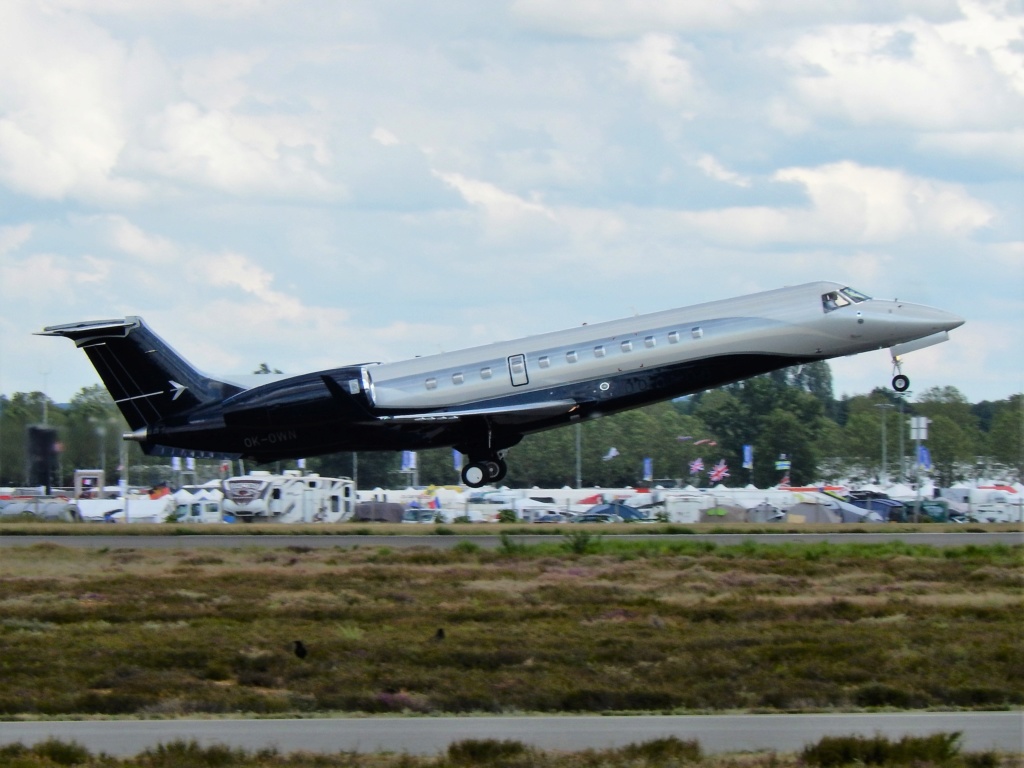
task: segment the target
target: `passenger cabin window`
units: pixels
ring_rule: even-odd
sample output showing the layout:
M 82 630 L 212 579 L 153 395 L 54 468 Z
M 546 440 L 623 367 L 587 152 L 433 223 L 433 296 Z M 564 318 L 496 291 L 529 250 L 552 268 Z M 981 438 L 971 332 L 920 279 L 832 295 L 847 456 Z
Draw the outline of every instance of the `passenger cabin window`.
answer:
M 606 353 L 605 349 L 603 345 L 599 345 L 594 347 L 594 356 L 597 358 L 603 358 Z
M 576 363 L 578 360 L 578 353 L 575 351 L 568 351 L 566 354 L 566 359 L 568 363 Z
M 459 385 L 463 384 L 464 380 L 464 374 L 460 372 L 452 374 L 452 383 L 455 385 Z
M 672 331 L 668 333 L 668 340 L 670 344 L 675 344 L 679 342 L 680 338 L 678 331 Z
M 692 338 L 696 339 L 700 339 L 703 335 L 703 331 L 700 326 L 696 326 L 691 329 L 691 334 Z
M 550 368 L 550 360 L 549 356 L 545 355 L 538 358 L 538 364 L 540 368 Z
M 432 377 L 425 380 L 425 384 L 427 390 L 433 390 L 437 388 L 437 379 Z
M 485 367 L 481 369 L 480 374 L 481 378 L 486 380 L 492 378 L 493 372 L 490 367 Z
M 621 351 L 627 353 L 632 351 L 632 341 L 623 341 L 621 344 Z
M 644 341 L 645 347 L 648 348 L 654 348 L 656 345 L 656 338 L 653 336 L 647 336 Z

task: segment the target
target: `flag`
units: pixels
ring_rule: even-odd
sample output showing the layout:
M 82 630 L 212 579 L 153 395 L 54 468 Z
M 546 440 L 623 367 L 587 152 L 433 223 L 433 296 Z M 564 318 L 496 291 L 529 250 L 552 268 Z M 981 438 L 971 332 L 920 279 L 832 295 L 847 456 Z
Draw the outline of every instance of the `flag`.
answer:
M 929 449 L 925 446 L 922 445 L 918 447 L 918 462 L 924 469 L 932 469 L 932 464 Z
M 185 458 L 185 462 L 186 470 L 191 471 L 195 471 L 196 467 L 195 462 L 195 457 L 190 456 Z
M 649 458 L 644 458 L 643 465 L 643 478 L 645 482 L 649 482 L 653 480 L 653 459 L 648 457 Z
M 437 510 L 441 509 L 441 503 L 439 497 L 435 496 L 433 499 L 428 502 L 428 508 L 430 509 Z
M 401 467 L 401 471 L 409 471 L 417 469 L 417 454 L 413 451 L 403 451 L 402 454 Z
M 453 466 L 456 472 L 461 471 L 463 463 L 463 458 L 461 453 L 457 450 L 453 449 L 452 453 L 453 459 Z
M 306 467 L 306 460 L 305 458 L 301 458 L 297 460 L 297 468 L 300 469 L 305 469 Z
M 729 476 L 728 468 L 724 459 L 721 459 L 709 473 L 709 477 L 712 482 L 718 482 Z
M 171 458 L 171 467 L 172 471 L 180 471 L 182 467 L 181 457 L 175 456 Z
M 743 462 L 742 467 L 748 469 L 752 469 L 753 465 L 753 446 L 748 444 L 743 446 Z
M 615 447 L 611 447 L 608 452 L 603 458 L 604 461 L 607 461 L 619 456 L 619 452 Z
M 689 463 L 690 474 L 693 475 L 700 473 L 704 468 L 704 464 L 702 458 L 698 457 Z

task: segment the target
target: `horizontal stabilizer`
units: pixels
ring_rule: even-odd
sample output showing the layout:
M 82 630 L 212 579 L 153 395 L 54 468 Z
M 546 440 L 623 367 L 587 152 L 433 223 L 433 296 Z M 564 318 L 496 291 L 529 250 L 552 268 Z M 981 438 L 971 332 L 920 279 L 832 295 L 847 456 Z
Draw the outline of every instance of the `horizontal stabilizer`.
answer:
M 397 421 L 430 422 L 455 421 L 472 417 L 487 417 L 497 423 L 513 423 L 520 420 L 568 413 L 578 407 L 576 400 L 559 400 L 511 405 L 484 407 L 455 407 L 426 412 L 379 416 L 380 420 Z

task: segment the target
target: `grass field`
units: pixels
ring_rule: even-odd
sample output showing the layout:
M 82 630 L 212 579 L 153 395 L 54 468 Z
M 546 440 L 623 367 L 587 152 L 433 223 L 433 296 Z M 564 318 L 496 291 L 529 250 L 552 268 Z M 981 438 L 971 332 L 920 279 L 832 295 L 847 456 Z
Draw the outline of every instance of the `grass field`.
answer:
M 130 544 L 101 551 L 48 544 L 0 549 L 0 717 L 340 712 L 386 713 L 716 711 L 806 711 L 884 708 L 1004 708 L 1024 705 L 1024 574 L 1021 547 L 993 546 L 936 549 L 909 545 L 749 544 L 721 547 L 682 536 L 667 542 L 626 543 L 580 530 L 528 548 L 507 537 L 492 551 L 467 540 L 450 549 L 369 547 L 309 548 L 300 540 L 285 548 L 189 549 L 187 536 L 176 549 L 142 550 Z M 304 660 L 292 653 L 295 639 L 310 649 Z

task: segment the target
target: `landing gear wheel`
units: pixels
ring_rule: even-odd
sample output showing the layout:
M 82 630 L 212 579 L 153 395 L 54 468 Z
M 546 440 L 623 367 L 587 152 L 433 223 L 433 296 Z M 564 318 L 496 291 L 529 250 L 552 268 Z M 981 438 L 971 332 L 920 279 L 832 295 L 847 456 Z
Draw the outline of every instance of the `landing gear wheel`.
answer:
M 906 375 L 898 374 L 892 380 L 892 386 L 895 391 L 900 392 L 906 392 L 910 384 L 909 379 Z
M 484 459 L 471 459 L 462 470 L 461 476 L 465 485 L 474 488 L 478 488 L 488 483 L 495 483 L 501 480 L 506 476 L 508 469 L 507 463 L 498 456 Z
M 488 481 L 494 483 L 501 481 L 507 474 L 508 469 L 507 464 L 503 459 L 496 459 L 485 462 L 488 469 Z
M 464 466 L 461 473 L 462 480 L 466 486 L 473 488 L 478 488 L 484 486 L 488 480 L 489 474 L 486 462 L 472 462 Z

